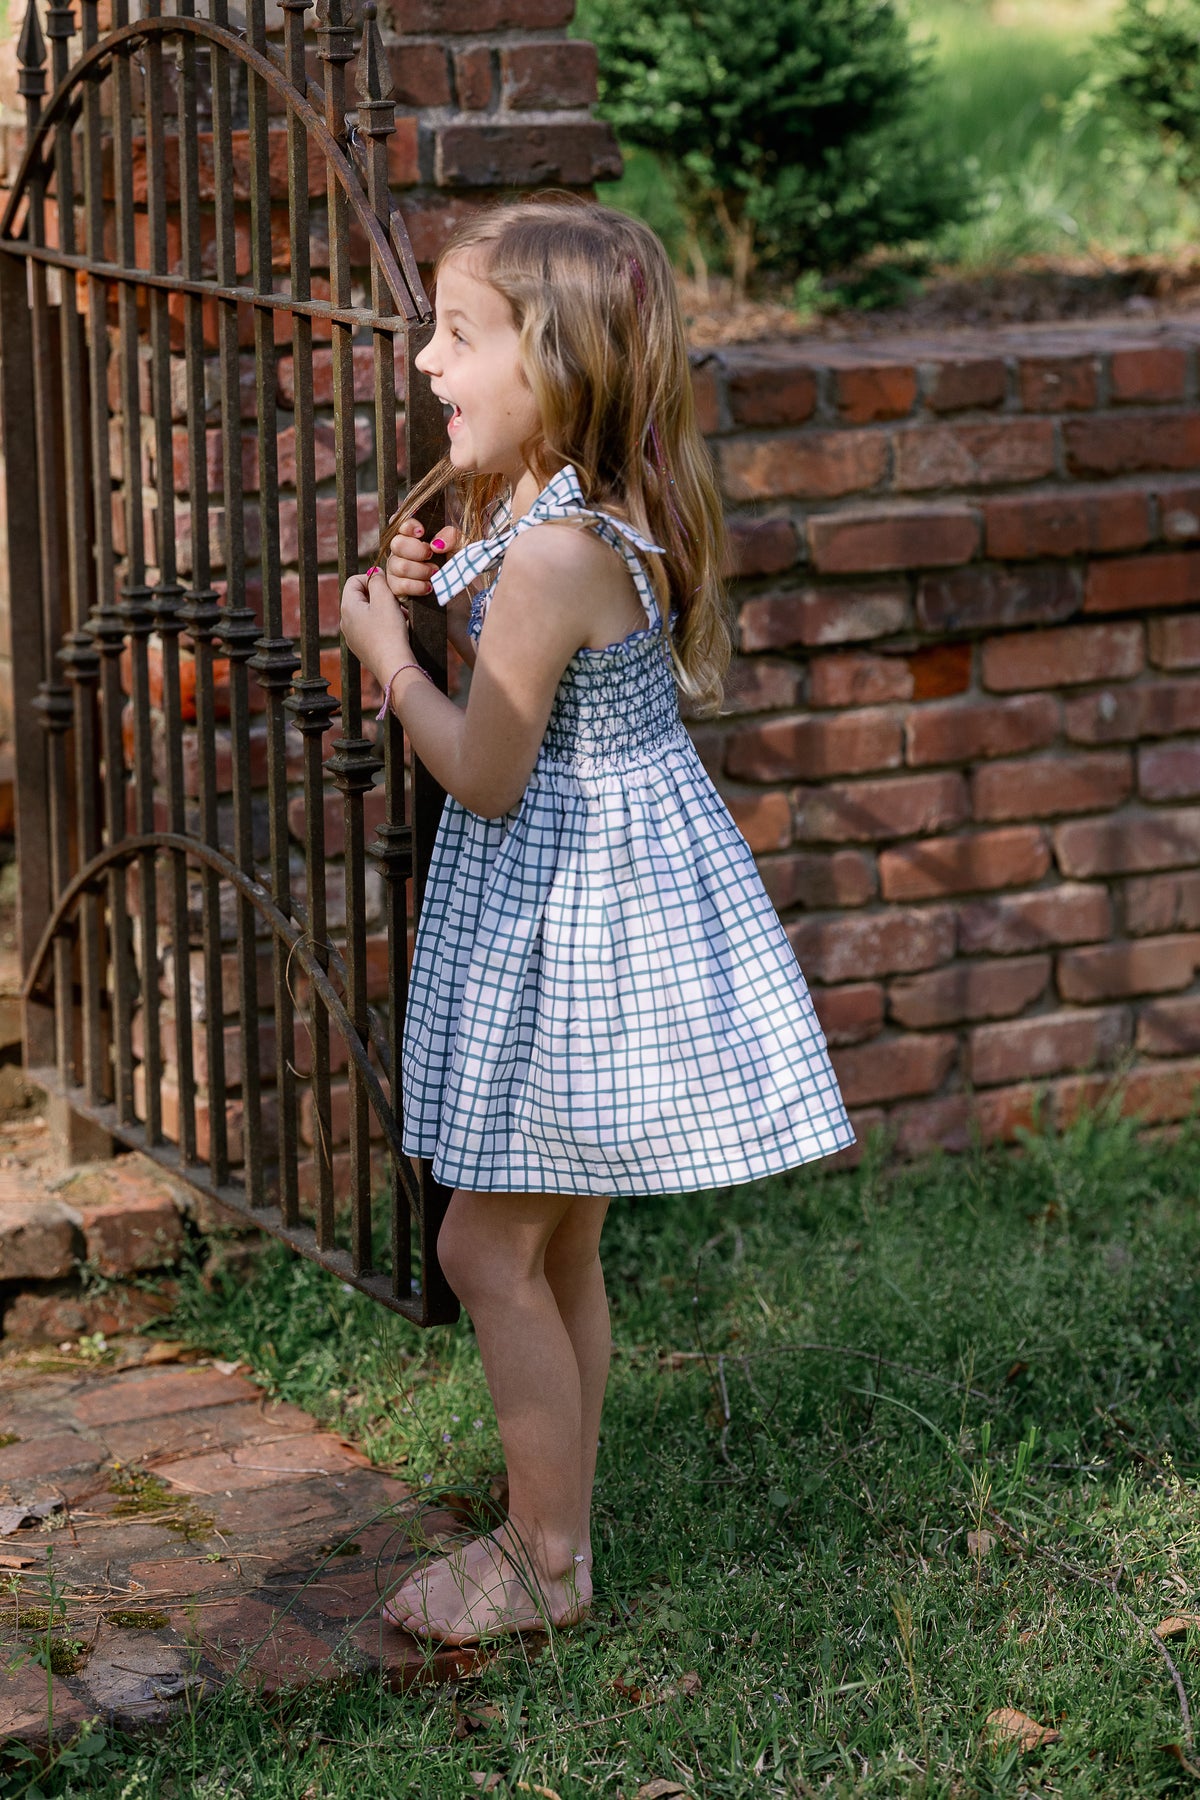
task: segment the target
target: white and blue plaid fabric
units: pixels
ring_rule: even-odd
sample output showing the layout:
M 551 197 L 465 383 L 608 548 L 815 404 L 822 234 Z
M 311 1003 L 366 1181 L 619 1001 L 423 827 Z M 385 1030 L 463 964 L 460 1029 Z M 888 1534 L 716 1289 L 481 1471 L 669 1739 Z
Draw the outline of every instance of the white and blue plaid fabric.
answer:
M 634 1196 L 704 1189 L 758 1179 L 834 1152 L 854 1139 L 804 979 L 746 845 L 700 762 L 683 723 L 653 590 L 637 553 L 655 549 L 625 522 L 587 507 L 573 467 L 555 476 L 525 516 L 457 554 L 433 579 L 441 603 L 499 565 L 513 536 L 543 521 L 582 517 L 624 556 L 649 624 L 603 650 L 580 649 L 564 672 L 533 774 L 518 806 L 498 821 L 479 818 L 450 797 L 443 812 L 420 917 L 405 1021 L 402 1075 L 404 1150 L 431 1159 L 439 1181 L 464 1190 Z M 482 630 L 487 593 L 473 604 L 472 636 Z

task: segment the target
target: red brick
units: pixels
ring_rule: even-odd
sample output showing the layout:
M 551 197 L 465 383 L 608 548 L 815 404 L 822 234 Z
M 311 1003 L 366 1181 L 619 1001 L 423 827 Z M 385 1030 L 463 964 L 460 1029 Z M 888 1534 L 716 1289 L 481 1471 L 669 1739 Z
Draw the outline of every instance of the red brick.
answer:
M 926 402 L 931 410 L 940 413 L 995 406 L 1004 400 L 1007 388 L 1007 372 L 1003 359 L 988 357 L 940 361 L 925 372 Z
M 1132 678 L 1141 672 L 1144 660 L 1142 627 L 1135 623 L 1100 626 L 1069 626 L 992 639 L 983 646 L 982 677 L 985 688 L 1004 692 Z
M 817 397 L 816 377 L 813 370 L 796 362 L 793 357 L 754 350 L 724 352 L 722 359 L 726 370 L 730 409 L 735 424 L 747 426 L 777 426 L 802 423 L 815 411 Z
M 842 1046 L 860 1043 L 875 1036 L 882 1027 L 884 1014 L 883 987 L 876 983 L 861 983 L 842 987 L 814 990 L 812 997 L 822 1029 L 830 1046 Z
M 868 513 L 845 512 L 808 518 L 808 540 L 814 566 L 823 573 L 867 573 L 914 568 L 947 567 L 967 562 L 978 552 L 980 537 L 979 515 L 968 507 L 950 504 L 922 509 L 907 507 L 879 507 Z
M 963 762 L 1045 748 L 1057 735 L 1060 718 L 1059 703 L 1049 695 L 1030 695 L 1002 701 L 961 701 L 932 705 L 910 711 L 906 726 L 908 763 L 915 766 L 949 762 Z
M 493 89 L 493 69 L 491 49 L 485 45 L 473 45 L 453 52 L 453 61 L 456 97 L 459 108 L 468 111 L 482 111 L 490 106 Z
M 702 354 L 694 354 L 691 363 L 692 395 L 697 429 L 704 435 L 715 434 L 720 428 L 720 403 L 715 364 L 711 358 Z
M 1200 552 L 1177 551 L 1118 559 L 1090 564 L 1087 573 L 1084 607 L 1085 612 L 1106 612 L 1185 605 L 1200 598 Z
M 786 648 L 798 644 L 812 647 L 868 640 L 904 630 L 912 620 L 907 591 L 899 587 L 864 588 L 820 589 L 811 588 L 756 598 L 743 605 L 738 619 L 742 651 Z
M 597 82 L 597 55 L 594 44 L 581 40 L 546 43 L 516 44 L 502 47 L 500 57 L 502 103 L 509 108 L 549 111 L 590 106 L 595 102 Z
M 412 187 L 420 181 L 419 138 L 418 120 L 415 114 L 397 117 L 394 130 L 386 140 L 387 162 L 389 185 L 393 187 Z
M 953 1068 L 959 1045 L 954 1034 L 947 1034 L 902 1036 L 843 1050 L 834 1055 L 834 1064 L 843 1095 L 848 1105 L 863 1105 L 934 1092 Z
M 1185 614 L 1168 618 L 1154 618 L 1148 621 L 1148 655 L 1152 664 L 1165 668 L 1200 668 L 1200 614 Z
M 446 52 L 440 43 L 406 38 L 402 44 L 389 46 L 386 51 L 393 89 L 399 106 L 433 107 L 451 105 L 451 93 Z
M 783 793 L 735 794 L 725 791 L 723 797 L 730 812 L 752 851 L 758 853 L 784 848 L 792 841 L 792 816 L 790 800 Z
M 1192 866 L 1200 860 L 1200 807 L 1142 814 L 1124 814 L 1110 820 L 1081 820 L 1059 826 L 1055 832 L 1055 849 L 1060 868 L 1069 876 L 1128 874 L 1157 869 Z
M 76 1232 L 72 1215 L 58 1200 L 47 1196 L 32 1196 L 20 1190 L 0 1197 L 0 1281 L 50 1280 L 74 1273 L 76 1252 Z
M 1138 1050 L 1157 1055 L 1175 1056 L 1196 1054 L 1200 1049 L 1200 997 L 1194 995 L 1150 1002 L 1140 1010 L 1136 1041 Z
M 569 23 L 574 13 L 574 0 L 401 0 L 394 20 L 397 30 L 404 34 L 472 34 L 512 29 L 524 31 L 561 28 Z
M 1200 935 L 1148 938 L 1065 951 L 1058 956 L 1057 987 L 1063 1000 L 1084 1003 L 1182 989 L 1190 986 L 1200 959 Z
M 1070 741 L 1090 744 L 1119 742 L 1136 738 L 1141 735 L 1146 705 L 1147 686 L 1114 690 L 1109 689 L 1068 699 L 1065 708 L 1065 733 Z
M 1151 541 L 1149 497 L 1145 492 L 1117 491 L 1106 494 L 1087 489 L 1000 496 L 984 501 L 985 554 L 1004 561 L 1137 549 Z
M 955 928 L 953 909 L 946 905 L 915 909 L 890 908 L 859 915 L 795 920 L 786 930 L 802 967 L 812 979 L 826 982 L 861 981 L 896 972 L 913 972 L 946 962 L 954 954 Z
M 950 487 L 968 487 L 1034 480 L 1052 475 L 1055 470 L 1055 427 L 1051 421 L 1006 420 L 979 424 L 917 426 L 895 433 L 893 486 L 900 492 Z
M 1042 996 L 1051 975 L 1051 960 L 1047 955 L 976 963 L 955 963 L 946 968 L 892 981 L 889 991 L 889 1015 L 908 1029 L 924 1029 L 957 1023 L 963 1020 L 1008 1017 L 1019 1013 Z
M 919 624 L 927 631 L 944 634 L 1000 627 L 1033 626 L 1042 627 L 1067 620 L 1081 610 L 1082 582 L 1079 569 L 1057 565 L 1025 568 L 974 567 L 956 570 L 948 575 L 925 575 L 918 584 L 917 615 Z
M 1160 402 L 1184 399 L 1187 372 L 1187 354 L 1181 347 L 1154 345 L 1113 350 L 1111 357 L 1111 397 L 1113 402 Z
M 1138 789 L 1146 799 L 1156 801 L 1200 797 L 1200 742 L 1188 742 L 1140 749 L 1138 756 Z
M 1033 1018 L 979 1026 L 972 1031 L 970 1041 L 970 1078 L 978 1086 L 998 1085 L 1113 1064 L 1130 1045 L 1131 1019 L 1127 1008 L 1114 1007 L 1039 1015 Z
M 403 214 L 413 252 L 418 264 L 427 270 L 433 265 L 453 231 L 459 226 L 487 209 L 487 198 L 482 194 L 476 197 L 460 194 L 425 192 L 417 191 L 405 195 Z
M 914 653 L 908 660 L 913 679 L 912 696 L 917 701 L 946 698 L 966 691 L 970 685 L 972 658 L 972 647 L 969 642 L 929 645 Z
M 1119 806 L 1133 790 L 1132 762 L 1127 752 L 1116 751 L 991 763 L 972 772 L 973 815 L 979 820 L 998 821 L 1108 810 Z
M 726 769 L 734 778 L 767 781 L 795 778 L 810 779 L 897 766 L 902 760 L 901 722 L 882 710 L 865 709 L 827 717 L 792 717 L 744 727 L 731 733 L 726 758 Z
M 894 779 L 835 783 L 803 790 L 797 795 L 798 836 L 805 839 L 824 841 L 864 841 L 898 838 L 949 828 L 962 822 L 968 815 L 966 780 L 957 771 L 929 775 L 901 776 Z
M 895 1108 L 889 1115 L 889 1125 L 895 1135 L 898 1151 L 906 1157 L 922 1156 L 935 1149 L 958 1153 L 968 1150 L 977 1137 L 985 1142 L 1015 1140 L 1019 1132 L 1035 1128 L 1039 1091 L 1029 1083 L 975 1094 L 957 1094 Z
M 1161 522 L 1160 535 L 1170 543 L 1191 542 L 1200 536 L 1200 485 L 1194 480 L 1155 482 L 1153 490 L 1158 500 Z
M 454 123 L 435 127 L 437 184 L 450 187 L 525 187 L 555 184 L 571 187 L 590 186 L 594 181 L 618 179 L 623 167 L 610 125 L 599 120 L 573 120 L 567 123 Z
M 813 707 L 850 707 L 908 700 L 912 694 L 912 676 L 907 659 L 894 656 L 879 656 L 866 653 L 844 653 L 815 658 L 811 663 L 809 678 L 809 701 Z
M 767 438 L 756 437 L 725 440 L 718 445 L 718 460 L 725 491 L 735 501 L 788 497 L 827 498 L 876 488 L 887 474 L 888 452 L 885 436 L 869 431 L 808 431 Z
M 1022 407 L 1029 411 L 1058 411 L 1091 409 L 1096 405 L 1098 396 L 1098 359 L 1093 355 L 1021 357 L 1018 374 L 1018 389 Z
M 834 395 L 838 411 L 843 418 L 856 424 L 902 417 L 911 411 L 917 395 L 917 377 L 915 367 L 887 362 L 871 363 L 863 362 L 851 367 L 834 370 Z
M 1063 430 L 1067 467 L 1071 474 L 1114 475 L 1142 470 L 1171 469 L 1189 470 L 1200 466 L 1200 413 L 1170 414 L 1151 412 L 1142 414 L 1117 414 L 1064 422 Z
M 373 401 L 375 358 L 372 345 L 358 345 L 352 350 L 353 394 L 356 402 L 368 403 Z M 331 348 L 316 347 L 312 355 L 313 405 L 332 405 L 334 396 L 333 355 Z M 281 406 L 291 408 L 295 405 L 294 359 L 289 351 L 281 355 L 277 361 L 278 381 L 278 401 Z M 403 398 L 404 363 L 402 353 L 397 360 L 396 371 L 398 397 Z
M 1092 1076 L 1068 1078 L 1052 1083 L 1055 1121 L 1061 1128 L 1081 1114 L 1116 1102 L 1122 1115 L 1149 1125 L 1169 1123 L 1189 1117 L 1195 1109 L 1196 1093 L 1200 1090 L 1200 1060 L 1181 1063 L 1142 1063 L 1117 1076 Z
M 760 871 L 766 890 L 777 910 L 783 912 L 799 905 L 808 910 L 832 909 L 842 906 L 859 906 L 874 897 L 876 889 L 873 861 L 859 851 L 843 849 L 828 855 L 805 853 L 774 858 L 761 864 Z
M 799 545 L 795 527 L 789 519 L 777 518 L 756 519 L 736 516 L 727 520 L 730 574 L 743 577 L 779 573 L 793 566 L 797 559 Z
M 1018 896 L 1002 896 L 966 903 L 959 911 L 959 950 L 964 954 L 989 954 L 1008 955 L 1063 944 L 1082 943 L 1107 939 L 1112 931 L 1112 905 L 1106 889 L 1098 885 L 1064 884 Z
M 725 680 L 725 710 L 732 713 L 785 709 L 797 706 L 802 698 L 803 678 L 801 670 L 795 663 L 772 662 L 760 657 L 749 659 L 736 658 L 732 663 Z
M 961 836 L 930 837 L 880 853 L 879 862 L 882 896 L 887 901 L 906 901 L 1006 887 L 1024 886 L 1040 880 L 1050 866 L 1050 852 L 1043 832 L 1035 826 L 1019 826 Z
M 1124 914 L 1126 930 L 1132 935 L 1200 929 L 1200 870 L 1132 878 L 1124 887 Z

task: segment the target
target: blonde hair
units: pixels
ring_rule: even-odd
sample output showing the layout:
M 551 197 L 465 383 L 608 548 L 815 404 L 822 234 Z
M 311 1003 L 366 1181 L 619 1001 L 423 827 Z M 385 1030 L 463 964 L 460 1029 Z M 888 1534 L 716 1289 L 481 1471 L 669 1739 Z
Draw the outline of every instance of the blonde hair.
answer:
M 541 429 L 523 449 L 529 468 L 546 482 L 564 463 L 574 465 L 587 504 L 618 512 L 666 553 L 649 564 L 679 687 L 695 713 L 717 712 L 731 652 L 730 622 L 722 574 L 725 550 L 723 512 L 710 457 L 697 427 L 685 337 L 672 271 L 659 240 L 644 224 L 606 207 L 564 193 L 489 208 L 460 226 L 440 253 L 438 269 L 450 258 L 470 256 L 473 271 L 508 301 L 519 336 L 519 359 L 539 411 Z M 482 537 L 505 486 L 501 477 L 455 470 L 448 456 L 410 491 L 382 536 L 380 561 L 401 524 L 441 491 L 455 491 L 465 542 Z M 668 631 L 667 613 L 677 615 L 673 637 Z

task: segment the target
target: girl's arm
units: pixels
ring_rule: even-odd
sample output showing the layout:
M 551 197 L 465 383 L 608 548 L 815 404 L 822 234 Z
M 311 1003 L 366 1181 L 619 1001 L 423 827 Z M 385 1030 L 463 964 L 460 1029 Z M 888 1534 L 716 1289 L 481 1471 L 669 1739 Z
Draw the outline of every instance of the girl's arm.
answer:
M 565 524 L 543 524 L 522 533 L 510 546 L 485 619 L 466 708 L 461 711 L 415 669 L 401 666 L 414 660 L 404 614 L 381 573 L 350 578 L 342 595 L 342 630 L 351 649 L 383 685 L 398 670 L 389 697 L 418 756 L 442 786 L 472 813 L 491 818 L 504 816 L 521 798 L 536 760 L 558 686 L 570 657 L 593 636 L 608 642 L 619 633 L 610 622 L 628 620 L 631 583 L 622 561 L 594 535 Z

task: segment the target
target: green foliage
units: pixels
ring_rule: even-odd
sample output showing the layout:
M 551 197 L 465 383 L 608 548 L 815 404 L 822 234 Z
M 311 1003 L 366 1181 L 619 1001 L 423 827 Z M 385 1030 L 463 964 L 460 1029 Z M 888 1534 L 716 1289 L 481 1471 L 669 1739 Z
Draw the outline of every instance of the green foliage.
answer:
M 758 262 L 788 270 L 839 268 L 876 247 L 916 242 L 969 210 L 970 184 L 966 171 L 947 162 L 919 109 L 929 78 L 929 61 L 913 44 L 892 0 L 710 0 L 588 0 L 579 8 L 579 30 L 596 42 L 599 54 L 601 108 L 624 142 L 658 154 L 695 240 L 720 244 L 739 288 Z
M 1191 186 L 1200 181 L 1200 0 L 1126 0 L 1112 31 L 1098 45 L 1100 72 L 1094 85 L 1097 95 L 1134 137 L 1148 142 L 1169 161 L 1180 181 Z

